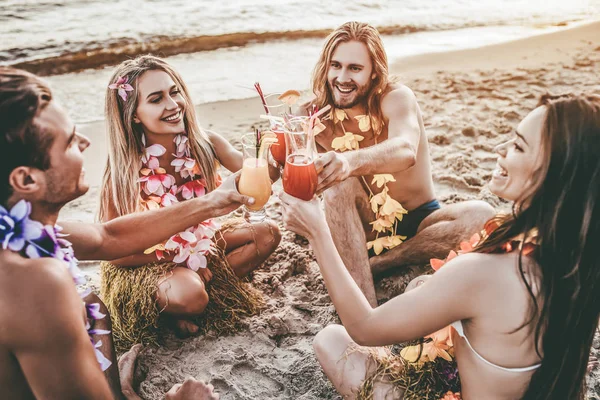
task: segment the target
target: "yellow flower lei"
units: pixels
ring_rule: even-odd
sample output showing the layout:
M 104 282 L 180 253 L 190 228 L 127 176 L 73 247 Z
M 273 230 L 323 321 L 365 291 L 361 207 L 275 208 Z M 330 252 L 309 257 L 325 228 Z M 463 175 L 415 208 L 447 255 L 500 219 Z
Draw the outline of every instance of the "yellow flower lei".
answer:
M 361 177 L 366 186 L 369 191 L 369 199 L 372 210 L 376 216 L 376 220 L 370 223 L 372 226 L 372 230 L 378 232 L 375 240 L 367 242 L 367 249 L 373 248 L 376 255 L 379 255 L 385 249 L 391 249 L 402 243 L 407 236 L 395 235 L 398 222 L 402 221 L 403 216 L 409 212 L 398 202 L 389 195 L 388 182 L 395 182 L 395 178 L 390 174 L 375 174 L 371 183 L 383 190 L 379 194 L 374 194 L 364 177 Z M 342 152 L 359 149 L 359 143 L 365 138 L 363 136 L 346 131 L 343 122 L 348 117 L 344 110 L 340 109 L 332 109 L 330 117 L 333 122 L 334 126 L 339 122 L 345 135 L 333 139 L 332 143 L 332 147 L 335 151 Z M 360 115 L 353 117 L 359 122 L 359 128 L 361 132 L 368 132 L 371 128 L 371 119 L 369 115 Z M 379 236 L 389 232 L 387 236 Z M 375 141 L 377 144 L 377 136 Z

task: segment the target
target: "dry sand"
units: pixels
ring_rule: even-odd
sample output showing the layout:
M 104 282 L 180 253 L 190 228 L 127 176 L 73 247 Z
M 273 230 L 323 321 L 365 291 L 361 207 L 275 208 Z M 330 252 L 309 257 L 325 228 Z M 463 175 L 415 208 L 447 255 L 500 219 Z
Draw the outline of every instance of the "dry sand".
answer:
M 483 199 L 499 209 L 506 209 L 507 204 L 492 195 L 486 187 L 496 158 L 492 152 L 493 146 L 506 140 L 519 122 L 535 105 L 539 95 L 546 92 L 600 92 L 600 23 L 594 23 L 569 30 L 483 48 L 413 57 L 395 63 L 391 69 L 415 92 L 423 113 L 428 135 L 438 198 L 445 204 L 471 199 Z M 139 393 L 144 399 L 159 399 L 171 385 L 189 376 L 211 382 L 221 394 L 222 399 L 312 399 L 339 398 L 321 371 L 312 351 L 311 342 L 315 334 L 326 325 L 338 320 L 306 240 L 284 230 L 282 244 L 262 268 L 254 274 L 253 283 L 263 290 L 268 300 L 268 307 L 262 314 L 248 320 L 248 329 L 236 335 L 218 338 L 198 337 L 186 340 L 170 339 L 166 347 L 146 349 L 140 358 L 141 383 Z M 197 108 L 203 125 L 223 134 L 236 144 L 239 136 L 257 122 L 261 109 L 258 99 L 206 104 Z M 101 122 L 81 127 L 96 145 L 87 155 L 86 166 L 93 190 L 64 209 L 63 218 L 91 221 L 96 210 L 98 187 L 106 153 Z M 400 292 L 414 271 L 408 271 L 378 283 L 378 297 L 385 299 Z M 600 373 L 597 368 L 591 374 L 589 399 L 600 399 Z M 83 265 L 92 287 L 98 287 L 97 262 Z M 272 198 L 267 212 L 273 220 L 281 221 L 279 206 Z M 593 352 L 597 355 L 600 343 L 596 336 Z

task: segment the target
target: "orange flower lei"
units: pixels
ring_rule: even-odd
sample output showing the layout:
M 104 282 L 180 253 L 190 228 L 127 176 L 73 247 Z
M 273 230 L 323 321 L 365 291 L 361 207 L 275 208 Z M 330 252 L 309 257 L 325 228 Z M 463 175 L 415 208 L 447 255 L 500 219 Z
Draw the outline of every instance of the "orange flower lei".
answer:
M 140 204 L 142 210 L 148 210 L 166 207 L 179 202 L 178 195 L 185 200 L 203 196 L 206 192 L 206 182 L 202 176 L 197 162 L 192 158 L 188 138 L 185 134 L 179 134 L 174 138 L 175 148 L 175 159 L 170 163 L 175 169 L 187 182 L 178 187 L 175 178 L 159 165 L 158 158 L 166 153 L 166 148 L 159 144 L 154 144 L 145 148 L 141 159 L 143 167 L 140 171 L 140 177 L 138 181 L 141 187 Z M 145 254 L 155 253 L 158 260 L 162 260 L 166 254 L 175 254 L 173 261 L 177 263 L 184 263 L 191 269 L 195 271 L 207 267 L 207 255 L 215 251 L 214 243 L 212 239 L 220 226 L 216 221 L 207 220 L 201 223 L 175 235 L 165 242 L 154 246 L 146 250 Z M 146 141 L 144 136 L 141 140 L 146 147 Z M 144 200 L 142 193 L 147 196 Z
M 389 250 L 401 244 L 406 238 L 406 236 L 396 235 L 397 224 L 402 221 L 403 216 L 409 212 L 398 202 L 389 195 L 388 182 L 395 182 L 395 178 L 390 174 L 374 174 L 371 184 L 376 184 L 378 188 L 382 189 L 380 193 L 375 194 L 367 183 L 364 177 L 361 177 L 365 185 L 369 191 L 369 199 L 372 210 L 376 217 L 375 221 L 371 222 L 372 230 L 377 232 L 376 238 L 372 241 L 367 242 L 367 249 L 373 249 L 377 256 L 385 249 Z M 345 119 L 349 118 L 344 110 L 340 109 L 332 109 L 329 117 L 333 122 L 335 126 L 339 122 L 345 135 L 333 139 L 332 143 L 332 147 L 335 151 L 344 152 L 350 150 L 358 150 L 360 147 L 359 143 L 364 140 L 364 136 L 346 131 L 343 122 Z M 371 128 L 371 118 L 367 115 L 360 115 L 353 117 L 359 122 L 359 128 L 361 132 L 368 132 Z M 377 135 L 375 139 L 377 144 Z
M 404 347 L 400 354 L 407 362 L 417 363 L 419 365 L 433 361 L 439 357 L 451 362 L 453 355 L 453 345 L 451 335 L 451 325 L 425 337 L 433 340 L 422 343 L 422 348 L 418 345 Z M 460 250 L 456 251 L 452 250 L 445 260 L 435 259 L 430 260 L 432 268 L 436 271 L 451 260 L 462 254 L 472 252 L 474 248 L 489 236 L 498 226 L 497 222 L 493 220 L 486 224 L 483 230 L 479 233 L 474 234 L 469 240 L 460 243 Z M 522 234 L 505 243 L 498 249 L 500 252 L 509 253 L 518 248 L 522 248 L 523 254 L 527 255 L 533 252 L 537 244 L 537 230 L 533 230 L 527 235 L 528 239 L 524 241 L 525 235 Z M 461 393 L 454 393 L 449 391 L 439 400 L 462 400 Z
M 452 250 L 444 260 L 434 258 L 430 259 L 431 267 L 436 271 L 451 260 L 462 254 L 470 253 L 499 226 L 497 221 L 492 220 L 487 223 L 482 231 L 473 235 L 469 241 L 460 242 L 460 250 L 456 251 Z M 537 229 L 533 229 L 528 235 L 521 234 L 503 244 L 497 251 L 504 253 L 509 253 L 518 248 L 523 248 L 523 255 L 529 255 L 534 251 L 537 245 L 537 238 L 538 234 Z M 525 236 L 527 236 L 527 240 L 525 240 Z

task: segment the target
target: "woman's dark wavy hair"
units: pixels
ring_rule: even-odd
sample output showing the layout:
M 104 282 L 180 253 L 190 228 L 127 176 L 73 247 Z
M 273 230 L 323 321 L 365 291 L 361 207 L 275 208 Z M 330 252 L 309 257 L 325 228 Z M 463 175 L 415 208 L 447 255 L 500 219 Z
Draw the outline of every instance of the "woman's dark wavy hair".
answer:
M 513 206 L 513 214 L 498 221 L 499 225 L 475 251 L 482 252 L 494 252 L 511 239 L 522 234 L 526 236 L 537 230 L 537 248 L 531 255 L 540 267 L 541 274 L 537 299 L 523 267 L 522 250 L 519 259 L 519 270 L 531 297 L 530 319 L 522 326 L 535 327 L 536 349 L 543 361 L 534 374 L 523 398 L 527 400 L 557 399 L 564 400 L 582 400 L 585 396 L 585 377 L 594 334 L 597 329 L 600 313 L 600 97 L 566 95 L 558 96 L 544 95 L 539 104 L 547 109 L 542 134 L 542 154 L 545 160 L 538 173 L 537 183 Z

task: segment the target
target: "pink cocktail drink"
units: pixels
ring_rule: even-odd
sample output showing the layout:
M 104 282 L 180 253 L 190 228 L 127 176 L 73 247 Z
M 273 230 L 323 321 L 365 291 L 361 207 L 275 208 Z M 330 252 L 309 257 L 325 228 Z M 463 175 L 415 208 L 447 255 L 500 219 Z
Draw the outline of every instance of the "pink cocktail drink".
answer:
M 279 130 L 272 130 L 276 135 L 277 139 L 277 143 L 273 144 L 270 149 L 274 160 L 281 166 L 285 164 L 286 160 L 286 150 L 285 135 L 283 131 Z
M 312 157 L 300 154 L 291 154 L 286 161 L 283 176 L 283 186 L 285 192 L 297 198 L 308 201 L 312 199 L 316 192 L 318 180 L 315 166 Z

